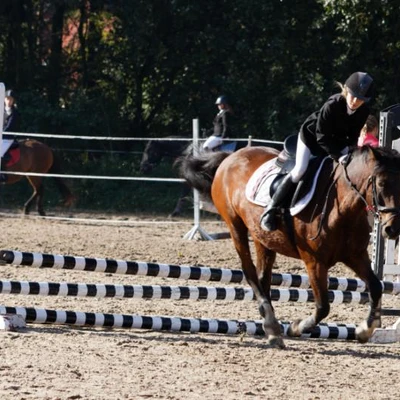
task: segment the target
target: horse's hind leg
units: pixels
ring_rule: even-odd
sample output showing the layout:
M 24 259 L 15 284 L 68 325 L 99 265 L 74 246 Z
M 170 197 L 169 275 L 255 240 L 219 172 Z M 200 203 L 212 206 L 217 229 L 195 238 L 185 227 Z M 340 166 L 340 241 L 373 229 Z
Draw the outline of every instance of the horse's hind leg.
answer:
M 44 188 L 42 184 L 41 183 L 41 179 L 37 179 L 36 177 L 27 177 L 27 178 L 33 189 L 33 193 L 32 195 L 24 205 L 24 209 L 23 210 L 25 215 L 29 214 L 33 203 L 36 201 L 37 205 L 37 208 L 39 215 L 44 216 L 45 214 L 43 207 L 43 196 Z
M 42 184 L 37 190 L 37 209 L 38 213 L 40 216 L 44 216 L 46 215 L 43 207 L 43 201 L 44 187 Z
M 28 215 L 30 212 L 32 205 L 36 200 L 37 196 L 37 192 L 35 189 L 33 193 L 31 196 L 26 202 L 24 205 L 23 212 L 26 215 Z
M 243 271 L 249 284 L 252 288 L 255 294 L 259 304 L 259 310 L 261 315 L 264 319 L 263 328 L 270 344 L 276 347 L 284 348 L 281 330 L 281 326 L 275 317 L 274 310 L 271 303 L 270 290 L 271 275 L 272 266 L 275 260 L 275 253 L 264 248 L 258 241 L 254 240 L 257 256 L 257 270 L 252 260 L 248 237 L 248 230 L 241 220 L 231 224 L 230 225 L 231 236 L 238 254 L 240 258 Z

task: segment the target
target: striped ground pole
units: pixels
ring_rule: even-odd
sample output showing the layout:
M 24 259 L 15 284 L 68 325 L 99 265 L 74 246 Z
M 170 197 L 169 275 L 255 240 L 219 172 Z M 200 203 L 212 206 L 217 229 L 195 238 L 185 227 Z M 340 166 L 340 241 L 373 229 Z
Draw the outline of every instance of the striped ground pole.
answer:
M 230 287 L 175 286 L 147 285 L 124 285 L 102 284 L 39 282 L 0 280 L 0 294 L 59 296 L 96 297 L 101 298 L 110 297 L 119 298 L 152 299 L 193 300 L 225 300 L 229 301 L 240 300 L 255 300 L 255 296 L 252 288 Z M 275 289 L 271 288 L 271 297 L 272 301 L 281 302 L 313 302 L 315 298 L 311 289 L 283 288 Z M 369 302 L 369 293 L 332 290 L 328 292 L 329 302 L 334 304 L 349 303 L 365 304 Z
M 42 309 L 38 308 L 12 307 L 0 305 L 0 314 L 17 314 L 24 318 L 27 323 L 38 324 L 72 325 L 79 326 L 137 329 L 142 329 L 158 331 L 202 333 L 241 334 L 245 333 L 249 335 L 264 335 L 262 327 L 262 321 L 251 321 L 187 318 L 164 316 L 148 316 L 117 314 L 94 313 L 71 311 Z M 303 334 L 301 338 L 339 339 L 344 340 L 355 340 L 355 332 L 356 326 L 353 324 L 338 324 L 328 323 L 318 325 L 311 333 Z M 289 322 L 281 322 L 281 326 L 284 336 L 287 336 L 287 331 L 289 326 Z
M 109 273 L 184 279 L 187 280 L 210 281 L 225 283 L 245 283 L 244 273 L 240 270 L 235 270 L 219 268 L 202 267 L 168 264 L 118 260 L 47 254 L 6 250 L 0 250 L 0 264 L 6 264 L 21 265 L 42 268 L 50 268 Z M 284 274 L 272 273 L 272 286 L 293 287 L 306 289 L 310 287 L 307 275 Z M 366 292 L 366 285 L 362 280 L 358 279 L 335 277 L 329 277 L 328 288 L 331 290 L 354 291 Z M 383 281 L 382 285 L 384 293 L 395 295 L 400 294 L 400 282 L 391 282 Z

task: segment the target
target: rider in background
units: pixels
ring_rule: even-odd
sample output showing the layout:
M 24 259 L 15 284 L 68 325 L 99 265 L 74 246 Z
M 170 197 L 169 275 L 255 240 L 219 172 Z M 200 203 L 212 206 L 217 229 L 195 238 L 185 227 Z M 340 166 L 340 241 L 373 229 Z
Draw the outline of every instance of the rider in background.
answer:
M 4 105 L 4 113 L 3 130 L 2 141 L 0 151 L 0 155 L 3 167 L 3 163 L 9 161 L 4 157 L 7 157 L 6 153 L 16 142 L 15 137 L 12 136 L 6 133 L 9 132 L 19 132 L 19 127 L 20 117 L 17 108 L 15 98 L 15 92 L 12 90 L 8 90 L 5 92 Z M 0 173 L 0 183 L 5 183 L 7 180 L 7 175 Z
M 19 128 L 20 118 L 16 103 L 15 92 L 12 90 L 7 90 L 5 94 L 5 100 L 4 98 L 5 106 L 4 112 L 3 131 L 3 139 L 5 138 L 7 139 L 11 138 L 10 135 L 4 135 L 4 133 L 9 132 L 19 132 Z
M 227 97 L 224 95 L 219 96 L 215 103 L 219 110 L 213 121 L 213 127 L 211 136 L 207 139 L 203 145 L 203 149 L 208 151 L 212 150 L 223 143 L 222 139 L 226 138 L 230 136 L 232 127 L 231 126 L 233 114 L 232 108 L 228 101 Z
M 360 147 L 364 145 L 369 145 L 373 147 L 379 147 L 379 141 L 378 136 L 379 132 L 378 127 L 378 119 L 372 114 L 368 116 L 368 117 L 366 122 L 361 130 L 360 135 L 358 141 L 358 146 Z
M 261 217 L 260 224 L 262 229 L 266 231 L 273 231 L 277 229 L 276 217 L 285 198 L 292 195 L 296 185 L 305 173 L 311 156 L 329 156 L 336 161 L 342 161 L 344 156 L 348 154 L 350 147 L 356 147 L 360 132 L 370 114 L 370 110 L 366 103 L 372 98 L 374 82 L 371 76 L 364 72 L 355 72 L 346 80 L 344 85 L 338 82 L 342 92 L 330 97 L 320 109 L 309 116 L 302 125 L 298 137 L 295 166 L 289 174 L 285 176 L 273 196 L 272 200 Z

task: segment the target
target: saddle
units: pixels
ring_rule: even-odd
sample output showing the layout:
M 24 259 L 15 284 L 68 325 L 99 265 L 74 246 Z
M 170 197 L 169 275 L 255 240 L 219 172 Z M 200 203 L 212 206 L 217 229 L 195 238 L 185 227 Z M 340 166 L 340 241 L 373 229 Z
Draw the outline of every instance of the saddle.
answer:
M 287 137 L 284 142 L 283 149 L 279 154 L 274 164 L 280 168 L 280 170 L 272 182 L 270 188 L 270 194 L 271 198 L 276 191 L 284 177 L 294 168 L 296 160 L 296 155 L 298 134 L 294 134 Z M 283 205 L 286 208 L 293 207 L 299 199 L 303 198 L 310 190 L 313 183 L 313 180 L 321 164 L 325 157 L 323 156 L 312 156 L 309 163 L 307 170 L 302 178 L 298 183 L 294 191 L 292 198 L 288 198 Z
M 228 143 L 223 143 L 212 150 L 217 151 L 233 152 L 235 151 L 237 146 L 237 142 L 226 142 Z

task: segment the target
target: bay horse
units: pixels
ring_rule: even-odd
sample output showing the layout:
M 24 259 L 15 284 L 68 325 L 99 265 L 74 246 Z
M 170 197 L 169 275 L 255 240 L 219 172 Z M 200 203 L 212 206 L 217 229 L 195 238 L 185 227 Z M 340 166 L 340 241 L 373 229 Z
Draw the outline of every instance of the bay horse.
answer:
M 56 174 L 60 173 L 59 163 L 52 150 L 49 146 L 39 141 L 32 139 L 18 140 L 18 147 L 12 150 L 19 152 L 19 157 L 14 160 L 14 162 L 8 161 L 4 167 L 2 164 L 2 171 L 32 173 L 52 173 Z M 6 185 L 13 184 L 26 177 L 33 189 L 33 193 L 24 205 L 23 212 L 27 215 L 30 211 L 33 204 L 36 200 L 38 214 L 44 217 L 45 213 L 43 206 L 43 197 L 44 193 L 43 176 L 38 176 L 6 175 Z M 60 177 L 54 177 L 56 185 L 63 197 L 62 204 L 65 207 L 70 207 L 75 200 L 75 196 L 73 195 L 68 187 Z
M 248 201 L 245 195 L 246 184 L 257 168 L 278 155 L 277 151 L 271 148 L 249 147 L 230 154 L 224 153 L 205 153 L 196 157 L 188 156 L 180 159 L 180 171 L 183 178 L 203 195 L 208 195 L 227 224 L 235 247 L 241 261 L 241 266 L 248 282 L 256 294 L 260 313 L 263 318 L 263 328 L 271 346 L 283 348 L 282 332 L 271 303 L 270 290 L 272 269 L 277 253 L 304 261 L 315 300 L 315 312 L 307 318 L 292 321 L 287 333 L 290 337 L 298 337 L 303 333 L 307 333 L 328 315 L 330 310 L 327 285 L 329 268 L 339 262 L 344 263 L 364 281 L 369 289 L 370 309 L 366 319 L 356 328 L 356 336 L 359 342 L 364 343 L 372 336 L 374 329 L 381 326 L 381 307 L 382 287 L 380 281 L 371 268 L 371 261 L 367 249 L 370 238 L 370 229 L 367 209 L 380 219 L 383 238 L 397 239 L 400 232 L 400 155 L 394 150 L 365 146 L 352 152 L 348 165 L 331 161 L 322 170 L 313 199 L 298 215 L 280 220 L 276 231 L 268 232 L 262 230 L 259 223 L 263 208 Z M 249 245 L 249 234 L 254 242 L 256 266 L 253 262 Z

